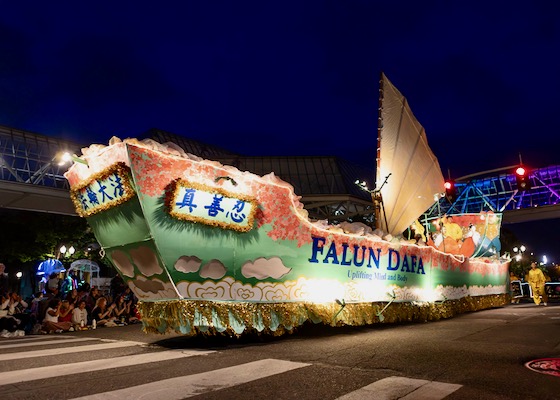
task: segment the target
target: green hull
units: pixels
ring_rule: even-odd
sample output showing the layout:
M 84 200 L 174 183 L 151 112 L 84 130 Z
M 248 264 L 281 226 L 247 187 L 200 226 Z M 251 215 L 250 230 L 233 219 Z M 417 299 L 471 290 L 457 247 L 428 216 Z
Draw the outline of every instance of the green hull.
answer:
M 471 297 L 480 300 L 475 308 L 503 304 L 507 291 L 508 263 L 495 259 L 471 259 L 442 252 L 432 247 L 400 242 L 387 242 L 372 234 L 349 234 L 333 228 L 310 223 L 291 186 L 272 176 L 259 177 L 211 162 L 180 157 L 139 145 L 120 143 L 105 149 L 101 157 L 89 160 L 89 168 L 76 164 L 67 174 L 78 213 L 87 218 L 106 254 L 142 303 L 143 317 L 147 329 L 154 331 L 174 330 L 187 333 L 210 329 L 220 332 L 240 333 L 248 329 L 277 332 L 292 328 L 308 320 L 315 322 L 359 324 L 378 322 L 395 310 L 417 308 L 417 319 L 429 320 L 435 309 L 437 315 L 453 315 L 456 311 L 440 312 L 454 302 L 454 308 L 472 311 Z M 383 309 L 388 302 L 395 303 L 389 308 Z

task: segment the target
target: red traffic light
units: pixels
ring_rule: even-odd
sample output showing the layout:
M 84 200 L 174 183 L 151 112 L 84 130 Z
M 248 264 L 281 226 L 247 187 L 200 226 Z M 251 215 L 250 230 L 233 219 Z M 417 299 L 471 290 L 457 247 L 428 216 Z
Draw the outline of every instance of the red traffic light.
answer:
M 518 166 L 515 170 L 515 175 L 517 186 L 517 190 L 521 192 L 525 191 L 530 190 L 532 185 L 530 180 L 529 173 L 523 166 Z
M 445 193 L 447 198 L 450 202 L 454 202 L 457 196 L 457 192 L 453 181 L 447 181 L 444 183 Z

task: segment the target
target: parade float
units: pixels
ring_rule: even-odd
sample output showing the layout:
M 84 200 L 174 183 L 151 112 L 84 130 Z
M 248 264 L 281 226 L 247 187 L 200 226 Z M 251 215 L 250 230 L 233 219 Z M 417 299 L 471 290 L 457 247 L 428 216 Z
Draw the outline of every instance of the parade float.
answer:
M 82 150 L 82 154 L 65 175 L 71 185 L 71 196 L 79 215 L 86 218 L 105 254 L 138 298 L 145 332 L 163 332 L 174 331 L 191 335 L 200 333 L 237 335 L 248 332 L 282 334 L 309 321 L 334 326 L 410 321 L 428 321 L 505 304 L 507 291 L 508 261 L 495 257 L 473 257 L 496 240 L 500 229 L 500 215 L 490 213 L 456 216 L 452 223 L 443 219 L 419 224 L 416 218 L 432 204 L 443 189 L 443 181 L 437 160 L 429 149 L 423 129 L 413 116 L 404 98 L 383 75 L 380 103 L 380 118 L 377 178 L 380 188 L 371 191 L 385 229 L 374 229 L 362 223 L 330 224 L 326 221 L 310 221 L 292 186 L 272 174 L 260 176 L 190 154 L 174 144 L 144 140 L 112 138 L 108 146 L 94 145 Z M 420 239 L 408 240 L 400 234 L 416 222 Z M 450 231 L 463 234 L 451 241 Z M 413 181 L 415 189 L 408 189 L 405 182 Z

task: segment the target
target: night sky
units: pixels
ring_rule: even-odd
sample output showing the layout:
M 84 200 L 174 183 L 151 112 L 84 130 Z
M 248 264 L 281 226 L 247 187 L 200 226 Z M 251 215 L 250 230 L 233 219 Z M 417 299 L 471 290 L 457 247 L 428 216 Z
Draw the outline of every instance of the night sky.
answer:
M 557 94 L 560 88 L 560 7 L 547 2 L 473 2 L 463 5 L 458 2 L 342 1 L 222 1 L 17 2 L 0 0 L 0 124 L 75 141 L 106 143 L 111 136 L 136 137 L 151 128 L 158 128 L 250 155 L 334 155 L 374 168 L 379 76 L 381 70 L 407 98 L 418 120 L 422 123 L 445 176 L 458 177 L 475 172 L 517 164 L 520 152 L 524 163 L 531 167 L 560 165 Z M 522 224 L 515 229 L 519 236 L 528 235 Z M 535 234 L 527 237 L 537 246 Z

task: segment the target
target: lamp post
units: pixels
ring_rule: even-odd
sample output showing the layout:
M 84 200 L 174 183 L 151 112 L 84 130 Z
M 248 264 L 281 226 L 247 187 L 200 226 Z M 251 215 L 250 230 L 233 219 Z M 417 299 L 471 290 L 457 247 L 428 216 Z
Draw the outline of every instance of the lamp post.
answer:
M 513 252 L 516 254 L 515 257 L 516 260 L 519 261 L 522 259 L 523 255 L 523 254 L 526 250 L 526 247 L 523 245 L 519 246 L 521 247 L 517 247 L 517 246 L 513 248 Z
M 59 257 L 57 258 L 64 257 L 70 257 L 75 253 L 75 249 L 72 245 L 68 248 L 63 244 L 59 249 Z
M 524 272 L 523 269 L 524 253 L 527 249 L 523 244 L 522 245 L 513 247 L 514 258 L 516 262 L 516 266 L 515 270 L 511 269 L 515 274 L 516 275 L 523 279 L 522 277 Z M 513 267 L 513 262 L 511 266 Z
M 62 258 L 61 263 L 62 261 L 62 266 L 65 270 L 66 268 L 64 265 L 64 258 L 72 257 L 74 254 L 76 250 L 75 249 L 71 244 L 69 248 L 68 248 L 63 244 L 59 249 L 59 256 L 56 258 L 58 259 Z

